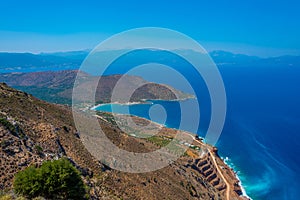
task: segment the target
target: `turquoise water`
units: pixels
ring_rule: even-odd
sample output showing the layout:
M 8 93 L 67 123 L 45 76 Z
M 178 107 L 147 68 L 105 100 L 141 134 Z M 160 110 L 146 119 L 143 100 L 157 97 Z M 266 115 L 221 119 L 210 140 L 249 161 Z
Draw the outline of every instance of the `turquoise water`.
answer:
M 221 136 L 217 144 L 222 157 L 229 157 L 228 164 L 235 169 L 248 195 L 254 199 L 269 199 L 274 200 L 297 199 L 300 195 L 300 171 L 299 167 L 300 161 L 299 153 L 300 129 L 300 106 L 299 108 L 300 96 L 299 92 L 300 81 L 298 77 L 300 69 L 295 68 L 291 69 L 281 68 L 271 71 L 268 69 L 248 68 L 221 69 L 226 89 L 228 101 L 228 110 L 225 125 Z M 131 114 L 149 119 L 173 128 L 178 128 L 180 123 L 180 111 L 179 102 L 173 101 L 151 101 L 147 104 L 140 104 L 127 106 L 114 104 L 113 106 L 109 104 L 98 107 L 97 110 L 110 111 L 124 114 L 127 108 Z M 189 127 L 185 127 L 184 130 L 196 132 L 204 137 L 211 117 L 207 114 L 211 107 L 204 108 L 200 106 L 201 114 L 200 127 L 197 131 L 189 130 Z M 149 115 L 149 111 L 153 105 L 159 105 L 164 107 L 167 118 L 163 119 L 154 114 Z M 195 99 L 191 99 L 183 102 L 182 103 L 193 108 Z M 206 101 L 198 98 L 202 105 L 208 105 Z

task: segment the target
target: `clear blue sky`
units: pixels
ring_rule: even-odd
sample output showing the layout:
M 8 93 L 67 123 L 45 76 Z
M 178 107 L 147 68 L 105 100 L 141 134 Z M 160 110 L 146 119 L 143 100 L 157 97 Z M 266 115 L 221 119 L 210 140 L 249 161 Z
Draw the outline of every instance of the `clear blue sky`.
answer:
M 226 0 L 222 1 L 180 0 L 120 0 L 94 1 L 88 0 L 84 1 L 68 0 L 35 1 L 31 0 L 22 1 L 16 0 L 3 0 L 0 4 L 0 51 L 35 52 L 60 51 L 84 49 L 91 49 L 100 42 L 111 35 L 128 29 L 149 26 L 170 28 L 186 34 L 200 42 L 207 50 L 219 49 L 230 50 L 234 52 L 263 55 L 272 54 L 300 54 L 300 1 L 294 0 L 279 0 L 275 1 L 265 0 Z

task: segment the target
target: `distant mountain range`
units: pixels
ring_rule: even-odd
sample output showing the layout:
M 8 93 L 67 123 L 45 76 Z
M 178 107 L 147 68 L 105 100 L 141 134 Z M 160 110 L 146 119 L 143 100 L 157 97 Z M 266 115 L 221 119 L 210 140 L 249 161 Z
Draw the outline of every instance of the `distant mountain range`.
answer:
M 23 72 L 46 71 L 53 71 L 74 69 L 78 69 L 85 58 L 89 52 L 87 51 L 72 51 L 68 52 L 44 53 L 39 54 L 23 53 L 0 53 L 0 72 L 4 73 L 7 72 Z M 212 58 L 218 66 L 239 66 L 243 67 L 248 66 L 300 66 L 300 56 L 282 56 L 278 57 L 262 58 L 255 56 L 251 56 L 240 54 L 234 54 L 229 52 L 223 51 L 214 51 L 209 53 Z M 164 65 L 165 64 L 171 64 L 175 60 L 168 61 L 170 55 L 163 51 L 160 51 L 150 57 L 157 61 L 165 61 Z M 137 58 L 133 56 L 127 56 L 127 60 L 126 63 L 135 63 Z M 152 50 L 140 50 L 139 55 L 145 55 L 146 58 L 149 53 L 154 51 Z M 182 51 L 187 54 L 193 54 L 197 55 L 195 51 L 189 50 L 177 50 Z M 105 54 L 115 53 L 119 50 L 113 50 L 109 51 L 99 52 Z
M 20 53 L 0 53 L 0 72 L 23 72 L 42 71 L 57 70 L 76 69 L 79 67 L 84 57 L 77 58 L 74 51 L 71 56 L 56 54 L 42 54 Z

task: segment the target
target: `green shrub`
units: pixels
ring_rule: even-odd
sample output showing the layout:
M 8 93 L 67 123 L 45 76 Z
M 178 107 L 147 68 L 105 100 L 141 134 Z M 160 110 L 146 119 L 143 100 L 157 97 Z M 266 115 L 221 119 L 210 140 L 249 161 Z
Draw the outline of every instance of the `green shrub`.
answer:
M 14 125 L 6 119 L 4 118 L 0 118 L 0 124 L 1 124 L 7 129 L 14 135 L 17 136 L 17 131 Z
M 14 187 L 15 191 L 19 194 L 25 195 L 30 198 L 34 197 L 39 195 L 39 194 L 42 190 L 41 178 L 39 175 L 38 169 L 32 166 L 16 174 L 14 182 Z
M 36 197 L 31 200 L 46 200 L 42 197 Z
M 159 136 L 154 136 L 147 138 L 147 140 L 161 147 L 168 145 L 170 142 L 170 141 Z
M 24 197 L 20 196 L 15 199 L 17 200 L 28 200 Z
M 34 147 L 36 151 L 38 154 L 42 154 L 43 152 L 43 148 L 41 146 L 37 145 L 34 146 L 36 147 Z
M 11 195 L 8 194 L 0 196 L 0 200 L 13 200 L 13 197 Z
M 35 197 L 42 196 L 48 199 L 85 199 L 86 195 L 86 190 L 83 182 L 78 171 L 71 164 L 67 159 L 59 159 L 61 160 L 49 161 L 44 162 L 40 168 L 30 167 L 16 174 L 14 182 L 14 186 L 15 192 L 29 198 L 33 198 Z
M 17 125 L 14 125 L 9 121 L 5 118 L 0 118 L 0 124 L 1 124 L 7 129 L 15 136 L 23 138 L 25 137 L 25 135 L 23 131 L 20 127 L 20 126 L 16 124 Z

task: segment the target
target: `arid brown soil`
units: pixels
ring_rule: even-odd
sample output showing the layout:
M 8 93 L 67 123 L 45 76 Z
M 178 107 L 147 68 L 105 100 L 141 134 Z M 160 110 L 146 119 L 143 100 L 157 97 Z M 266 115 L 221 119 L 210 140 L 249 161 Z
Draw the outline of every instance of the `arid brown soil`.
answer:
M 0 189 L 11 189 L 14 174 L 20 170 L 30 165 L 39 165 L 42 161 L 59 157 L 66 156 L 81 172 L 85 182 L 90 188 L 91 199 L 226 199 L 227 190 L 231 199 L 244 199 L 240 195 L 241 191 L 233 172 L 217 155 L 216 149 L 201 142 L 194 142 L 192 147 L 175 162 L 162 169 L 146 173 L 128 173 L 115 170 L 106 165 L 99 162 L 86 148 L 82 142 L 83 135 L 75 129 L 71 110 L 67 107 L 48 103 L 37 99 L 32 96 L 9 87 L 5 84 L 0 84 L 0 138 L 1 142 L 0 155 L 1 170 L 0 179 Z M 161 128 L 158 134 L 146 139 L 136 137 L 120 130 L 108 113 L 100 114 L 99 123 L 110 140 L 122 149 L 133 152 L 151 152 L 167 144 L 174 136 L 177 131 L 173 129 Z M 137 134 L 150 134 L 152 127 L 146 129 L 135 130 Z M 147 125 L 149 121 L 135 117 L 134 122 Z M 216 167 L 213 157 L 217 163 L 225 180 L 220 176 L 220 172 Z M 230 184 L 229 189 L 224 181 Z

